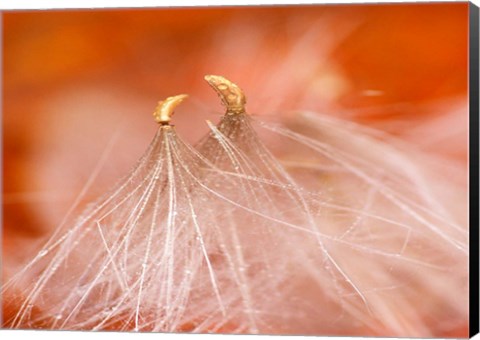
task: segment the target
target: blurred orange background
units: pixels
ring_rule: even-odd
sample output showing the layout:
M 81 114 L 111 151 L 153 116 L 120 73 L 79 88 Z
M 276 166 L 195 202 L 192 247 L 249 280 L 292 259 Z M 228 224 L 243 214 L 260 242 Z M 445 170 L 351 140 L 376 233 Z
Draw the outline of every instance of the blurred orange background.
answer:
M 96 197 L 126 173 L 147 146 L 156 128 L 151 115 L 158 100 L 174 94 L 189 93 L 192 97 L 178 111 L 174 119 L 179 131 L 186 140 L 193 142 L 208 130 L 203 119 L 217 119 L 221 109 L 216 97 L 203 80 L 204 74 L 221 74 L 239 84 L 246 91 L 250 113 L 277 116 L 296 109 L 306 109 L 360 122 L 386 131 L 455 162 L 467 163 L 468 3 L 431 3 L 427 4 L 340 5 L 270 7 L 187 8 L 118 10 L 16 11 L 3 13 L 3 153 L 4 157 L 3 190 L 4 261 L 12 266 L 30 253 L 16 250 L 49 232 L 57 225 L 95 169 L 103 152 L 108 152 L 108 158 L 86 200 Z

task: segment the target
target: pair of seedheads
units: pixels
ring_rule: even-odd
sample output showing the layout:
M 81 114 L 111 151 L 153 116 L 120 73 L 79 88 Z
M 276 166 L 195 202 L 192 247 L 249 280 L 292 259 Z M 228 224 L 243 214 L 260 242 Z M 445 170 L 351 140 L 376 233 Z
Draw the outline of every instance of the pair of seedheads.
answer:
M 204 78 L 212 88 L 216 91 L 227 110 L 227 114 L 240 114 L 245 113 L 246 98 L 243 92 L 238 86 L 222 76 L 212 75 L 206 75 Z M 156 122 L 163 126 L 171 126 L 170 123 L 172 117 L 175 109 L 180 103 L 189 96 L 185 94 L 178 95 L 169 97 L 164 100 L 159 102 L 153 115 Z

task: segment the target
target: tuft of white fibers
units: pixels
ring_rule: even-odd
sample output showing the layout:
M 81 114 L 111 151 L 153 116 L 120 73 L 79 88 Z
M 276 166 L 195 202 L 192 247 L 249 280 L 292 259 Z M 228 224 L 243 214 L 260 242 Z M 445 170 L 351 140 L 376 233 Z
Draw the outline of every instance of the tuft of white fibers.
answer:
M 449 183 L 436 168 L 440 164 L 389 137 L 350 123 L 303 111 L 281 124 L 258 121 L 245 114 L 226 114 L 217 126 L 208 123 L 211 131 L 195 148 L 182 141 L 171 126 L 161 126 L 145 154 L 128 176 L 118 183 L 115 189 L 93 204 L 74 223 L 60 228 L 31 261 L 3 286 L 4 296 L 15 296 L 20 300 L 17 314 L 6 322 L 9 327 L 62 329 L 283 334 L 416 336 L 427 337 L 446 333 L 465 324 L 468 319 L 468 239 L 465 189 Z

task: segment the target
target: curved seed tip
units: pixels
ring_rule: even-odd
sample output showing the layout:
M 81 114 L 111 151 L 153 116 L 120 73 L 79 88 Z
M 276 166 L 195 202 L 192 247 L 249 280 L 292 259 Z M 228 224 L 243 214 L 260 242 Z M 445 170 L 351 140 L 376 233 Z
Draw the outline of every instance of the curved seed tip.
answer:
M 169 97 L 164 100 L 159 102 L 153 114 L 155 121 L 163 125 L 169 125 L 172 116 L 176 107 L 184 100 L 189 96 L 185 94 L 178 95 Z
M 222 101 L 223 105 L 227 107 L 227 113 L 236 114 L 245 113 L 246 98 L 242 90 L 235 84 L 229 80 L 222 76 L 214 75 L 206 75 L 204 78 L 209 84 L 217 93 Z

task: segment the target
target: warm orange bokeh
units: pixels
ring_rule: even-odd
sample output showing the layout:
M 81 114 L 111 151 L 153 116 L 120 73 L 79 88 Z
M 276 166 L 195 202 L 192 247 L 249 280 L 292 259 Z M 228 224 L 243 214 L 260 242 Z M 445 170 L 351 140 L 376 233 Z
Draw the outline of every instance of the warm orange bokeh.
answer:
M 49 233 L 60 220 L 91 172 L 115 126 L 114 122 L 117 112 L 132 125 L 123 130 L 119 149 L 126 154 L 113 165 L 102 183 L 107 187 L 132 164 L 153 134 L 154 125 L 149 115 L 160 98 L 179 93 L 191 93 L 198 106 L 206 105 L 218 110 L 216 98 L 203 83 L 203 75 L 208 73 L 225 75 L 243 87 L 251 100 L 252 112 L 275 112 L 278 107 L 266 103 L 265 99 L 281 96 L 281 107 L 287 110 L 301 107 L 319 111 L 350 112 L 348 117 L 403 136 L 406 128 L 425 122 L 437 113 L 427 106 L 431 103 L 467 98 L 468 3 L 448 4 L 362 5 L 125 10 L 3 12 L 4 34 L 3 122 L 4 126 L 4 258 L 15 263 L 17 243 Z M 176 121 L 192 141 L 201 133 L 196 130 L 197 119 L 179 114 Z M 281 72 L 283 78 L 266 89 L 262 83 Z M 466 161 L 466 145 L 456 152 L 452 158 Z M 43 193 L 52 191 L 65 193 L 54 199 Z M 402 119 L 403 125 L 388 124 Z

